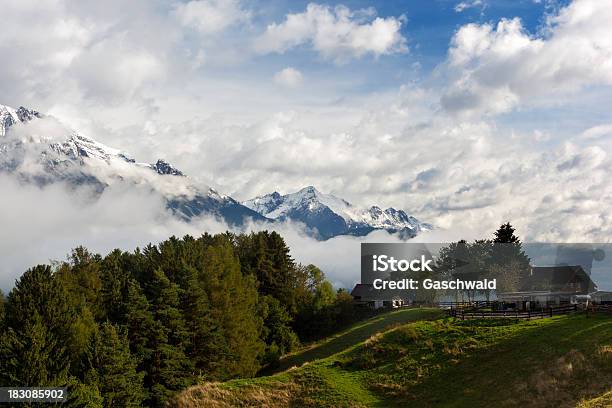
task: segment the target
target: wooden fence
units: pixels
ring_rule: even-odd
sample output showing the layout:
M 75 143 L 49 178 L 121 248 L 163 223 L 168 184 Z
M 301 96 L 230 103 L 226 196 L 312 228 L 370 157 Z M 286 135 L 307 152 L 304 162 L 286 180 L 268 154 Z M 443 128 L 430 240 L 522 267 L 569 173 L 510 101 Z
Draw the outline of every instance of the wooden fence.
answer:
M 593 312 L 598 313 L 612 314 L 612 304 L 591 304 L 587 309 L 587 313 Z
M 502 318 L 529 319 L 544 318 L 576 312 L 578 309 L 577 305 L 567 305 L 545 308 L 545 309 L 521 311 L 513 310 L 490 310 L 468 309 L 462 309 L 452 308 L 448 310 L 449 316 L 458 318 L 462 320 L 471 319 Z

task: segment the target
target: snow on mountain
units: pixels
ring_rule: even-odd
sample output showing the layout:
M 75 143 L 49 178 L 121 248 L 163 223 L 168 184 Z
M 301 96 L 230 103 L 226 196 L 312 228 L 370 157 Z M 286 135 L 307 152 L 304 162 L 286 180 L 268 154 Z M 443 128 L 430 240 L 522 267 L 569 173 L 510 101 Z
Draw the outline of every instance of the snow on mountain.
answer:
M 187 221 L 203 214 L 218 216 L 231 225 L 243 225 L 246 220 L 265 222 L 290 220 L 303 223 L 311 234 L 319 239 L 327 239 L 339 235 L 363 236 L 375 230 L 385 230 L 406 237 L 413 237 L 421 231 L 431 229 L 431 225 L 423 223 L 403 211 L 390 208 L 384 210 L 376 206 L 359 208 L 338 197 L 320 192 L 311 186 L 292 194 L 282 195 L 276 192 L 241 203 L 206 186 L 201 186 L 162 158 L 151 164 L 139 162 L 120 150 L 105 145 L 65 127 L 56 120 L 31 109 L 21 107 L 17 109 L 0 105 L 0 172 L 13 174 L 23 181 L 44 185 L 60 182 L 66 183 L 73 188 L 88 187 L 97 194 L 101 194 L 109 185 L 120 183 L 143 187 L 164 197 L 168 209 L 178 217 Z
M 350 235 L 363 236 L 374 230 L 384 230 L 394 233 L 398 233 L 403 237 L 412 237 L 424 230 L 430 230 L 433 226 L 421 222 L 403 211 L 392 208 L 382 209 L 376 206 L 365 208 L 359 208 L 338 197 L 328 194 L 321 193 L 312 186 L 308 186 L 295 193 L 281 195 L 276 192 L 245 201 L 242 204 L 268 218 L 282 221 L 287 220 L 301 222 L 311 229 L 322 239 L 327 239 L 337 235 Z
M 43 116 L 38 112 L 22 107 L 21 107 L 16 110 L 8 106 L 0 105 L 0 137 L 5 136 L 7 131 L 9 127 L 17 123 L 26 122 L 35 118 L 40 118 Z
M 50 129 L 57 133 L 57 126 L 44 122 L 51 119 L 33 110 L 22 107 L 16 109 L 0 104 L 0 172 L 11 173 L 24 181 L 44 185 L 62 181 L 74 188 L 85 186 L 92 188 L 94 192 L 100 193 L 111 184 L 124 182 L 146 187 L 151 191 L 162 195 L 166 200 L 168 208 L 177 216 L 187 221 L 202 214 L 214 215 L 222 218 L 231 225 L 240 225 L 247 219 L 259 221 L 269 221 L 264 217 L 228 196 L 224 195 L 207 186 L 198 185 L 179 170 L 161 158 L 152 164 L 138 162 L 125 153 L 105 145 L 71 130 L 61 127 L 59 132 L 62 136 L 47 134 Z

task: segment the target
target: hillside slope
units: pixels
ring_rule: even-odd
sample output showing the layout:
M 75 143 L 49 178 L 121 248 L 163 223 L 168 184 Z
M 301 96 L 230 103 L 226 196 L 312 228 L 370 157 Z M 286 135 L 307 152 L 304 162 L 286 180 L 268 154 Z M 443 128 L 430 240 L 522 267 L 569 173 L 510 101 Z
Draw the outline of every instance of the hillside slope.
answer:
M 487 406 L 516 407 L 530 406 L 537 407 L 604 407 L 612 389 L 612 317 L 575 315 L 526 322 L 502 321 L 461 321 L 446 319 L 408 323 L 377 334 L 364 341 L 346 347 L 343 351 L 272 376 L 218 383 L 209 383 L 189 388 L 175 399 L 175 406 L 186 407 L 274 406 L 317 407 L 483 407 Z

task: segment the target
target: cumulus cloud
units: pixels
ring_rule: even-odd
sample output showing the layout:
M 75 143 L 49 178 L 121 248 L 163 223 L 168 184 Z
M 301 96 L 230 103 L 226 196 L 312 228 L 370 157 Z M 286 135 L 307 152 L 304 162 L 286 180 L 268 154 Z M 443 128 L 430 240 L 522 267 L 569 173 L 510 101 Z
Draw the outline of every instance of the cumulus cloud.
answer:
M 251 17 L 251 13 L 243 8 L 240 0 L 196 0 L 185 3 L 181 3 L 176 7 L 175 12 L 176 16 L 183 25 L 194 29 L 204 34 L 211 34 L 219 32 L 234 24 L 248 22 Z
M 275 83 L 286 87 L 293 88 L 297 87 L 302 84 L 303 78 L 302 73 L 298 70 L 292 67 L 288 67 L 278 72 L 274 75 L 274 79 Z
M 612 8 L 608 3 L 595 0 L 575 0 L 556 14 L 549 16 L 545 29 L 538 35 L 532 35 L 527 32 L 519 18 L 503 19 L 496 24 L 469 24 L 461 27 L 453 37 L 448 60 L 448 69 L 451 83 L 441 101 L 445 110 L 464 114 L 497 113 L 510 111 L 523 103 L 535 103 L 553 99 L 558 103 L 558 97 L 567 95 L 589 86 L 601 85 L 612 86 L 612 43 L 609 22 L 612 17 Z
M 408 50 L 405 39 L 400 31 L 404 18 L 389 17 L 385 18 L 375 17 L 375 11 L 371 9 L 353 11 L 343 5 L 332 8 L 328 6 L 310 3 L 304 12 L 287 15 L 285 21 L 268 25 L 265 32 L 255 42 L 255 50 L 260 54 L 273 53 L 283 53 L 295 47 L 303 45 L 309 45 L 324 58 L 340 62 L 344 62 L 352 58 L 359 58 L 368 54 L 376 56 L 404 52 Z

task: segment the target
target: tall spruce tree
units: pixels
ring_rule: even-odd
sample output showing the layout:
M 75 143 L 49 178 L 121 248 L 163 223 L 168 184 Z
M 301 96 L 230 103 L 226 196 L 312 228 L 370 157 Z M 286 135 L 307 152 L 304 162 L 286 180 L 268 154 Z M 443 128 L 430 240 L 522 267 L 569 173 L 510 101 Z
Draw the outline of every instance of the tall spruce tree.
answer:
M 206 292 L 201 282 L 198 278 L 198 271 L 194 268 L 190 266 L 186 268 L 185 274 L 190 276 L 186 280 L 186 286 L 184 292 L 182 303 L 186 325 L 189 335 L 189 340 L 187 350 L 188 355 L 193 362 L 197 372 L 200 376 L 205 377 L 211 375 L 206 370 L 211 359 L 211 350 L 214 348 L 210 345 L 215 341 L 214 334 L 219 332 L 216 324 L 211 315 L 211 306 Z
M 137 362 L 130 353 L 127 337 L 120 334 L 115 326 L 108 322 L 104 322 L 98 332 L 92 338 L 89 348 L 87 366 L 86 383 L 96 384 L 103 399 L 103 406 L 107 408 L 116 407 L 140 407 L 144 399 L 143 380 L 143 373 L 137 372 Z
M 509 222 L 501 225 L 494 234 L 493 246 L 491 252 L 491 259 L 490 263 L 494 269 L 499 271 L 503 270 L 506 275 L 509 271 L 509 266 L 511 266 L 511 272 L 517 282 L 517 287 L 521 287 L 527 279 L 530 271 L 530 259 L 523 250 L 521 241 L 515 234 L 515 230 Z M 510 279 L 507 275 L 504 279 Z
M 150 332 L 151 348 L 152 356 L 149 368 L 151 384 L 151 401 L 156 406 L 161 406 L 175 392 L 185 388 L 194 382 L 194 378 L 191 363 L 186 354 L 189 338 L 185 322 L 180 310 L 179 293 L 179 286 L 171 282 L 161 269 L 156 269 L 148 288 L 148 292 L 151 302 L 155 324 Z
M 102 280 L 100 297 L 104 314 L 104 318 L 116 324 L 124 325 L 126 321 L 129 285 L 132 278 L 129 270 L 125 270 L 123 263 L 124 259 L 124 254 L 119 250 L 114 250 L 103 259 L 101 267 L 101 280 Z
M 5 303 L 6 300 L 5 299 L 4 294 L 0 288 L 0 330 L 2 330 L 3 324 L 4 315 Z
M 214 324 L 212 333 L 211 352 L 211 359 L 208 363 L 207 371 L 220 380 L 241 376 L 252 376 L 259 370 L 258 357 L 263 353 L 264 345 L 260 337 L 262 326 L 262 321 L 257 312 L 258 296 L 254 276 L 242 276 L 239 262 L 234 254 L 232 245 L 227 236 L 218 236 L 214 245 L 206 249 L 204 258 L 206 262 L 199 276 L 203 283 L 210 303 L 211 314 Z
M 76 314 L 70 308 L 64 288 L 55 278 L 50 266 L 40 265 L 26 271 L 9 294 L 6 305 L 5 324 L 0 351 L 0 361 L 4 362 L 0 369 L 0 382 L 17 386 L 34 386 L 59 385 L 67 382 L 69 366 L 72 359 L 68 351 L 68 343 L 71 331 L 71 322 Z

